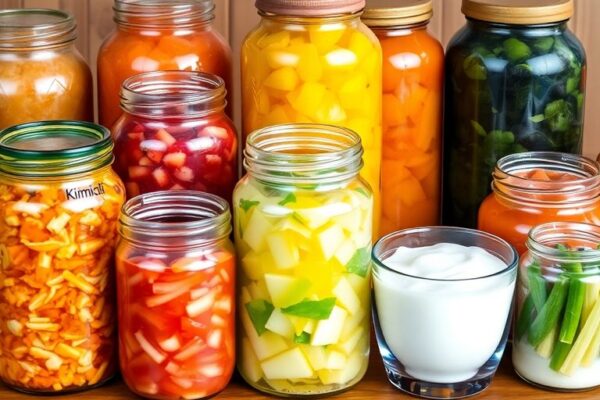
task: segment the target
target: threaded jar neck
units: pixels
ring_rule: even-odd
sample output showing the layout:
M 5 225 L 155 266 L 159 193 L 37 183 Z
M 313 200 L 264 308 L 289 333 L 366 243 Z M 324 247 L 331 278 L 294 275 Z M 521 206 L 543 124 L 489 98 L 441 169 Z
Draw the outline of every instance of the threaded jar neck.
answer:
M 156 29 L 185 29 L 205 24 L 213 20 L 215 7 L 213 0 L 115 0 L 113 7 L 115 22 L 120 26 L 139 28 Z
M 68 13 L 62 11 L 49 9 L 9 9 L 5 10 L 0 10 L 0 50 L 10 51 L 48 49 L 67 45 L 73 43 L 77 36 L 75 19 Z
M 585 267 L 592 263 L 595 269 L 586 271 L 593 275 L 600 275 L 600 248 L 600 227 L 594 224 L 567 222 L 552 222 L 539 225 L 530 230 L 527 242 L 528 249 L 536 257 L 551 262 L 543 267 L 547 269 L 554 269 L 558 274 L 575 262 L 580 262 Z M 585 270 L 579 273 L 585 274 Z

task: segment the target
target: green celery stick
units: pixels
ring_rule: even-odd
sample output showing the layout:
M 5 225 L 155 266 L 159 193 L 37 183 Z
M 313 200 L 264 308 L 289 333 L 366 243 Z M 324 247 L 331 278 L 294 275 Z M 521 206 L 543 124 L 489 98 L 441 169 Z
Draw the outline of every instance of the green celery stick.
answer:
M 569 284 L 569 280 L 565 277 L 561 275 L 558 278 L 553 287 L 547 300 L 540 311 L 537 315 L 529 329 L 528 340 L 532 346 L 537 347 L 551 331 L 558 322 L 561 313 L 567 296 Z
M 516 323 L 516 330 L 515 334 L 517 339 L 521 338 L 527 331 L 531 323 L 532 319 L 532 313 L 534 309 L 534 302 L 531 293 L 530 293 L 525 300 L 522 307 Z
M 541 269 L 538 263 L 533 263 L 527 270 L 527 274 L 529 282 L 529 290 L 535 306 L 536 311 L 539 313 L 547 299 L 547 295 L 546 282 L 541 274 Z
M 572 347 L 572 344 L 569 344 L 558 341 L 555 346 L 550 363 L 550 368 L 558 372 L 562 366 L 564 362 Z
M 559 340 L 564 343 L 572 344 L 577 332 L 577 331 L 581 317 L 586 288 L 586 285 L 581 280 L 571 279 L 569 284 L 569 288 L 567 300 L 563 318 L 560 331 Z
M 563 267 L 565 271 L 572 272 L 583 272 L 583 267 L 581 263 L 577 261 L 570 263 L 563 263 L 562 267 Z M 565 253 L 564 255 L 567 257 L 576 259 L 577 257 L 576 251 L 570 249 L 564 245 L 559 243 L 555 247 Z

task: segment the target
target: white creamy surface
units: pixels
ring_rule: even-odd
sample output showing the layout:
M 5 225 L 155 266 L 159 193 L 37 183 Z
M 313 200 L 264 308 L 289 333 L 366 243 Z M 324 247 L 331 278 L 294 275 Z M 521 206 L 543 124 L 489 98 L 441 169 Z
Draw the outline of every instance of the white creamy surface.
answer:
M 513 346 L 513 352 L 512 357 L 513 365 L 519 375 L 532 382 L 541 385 L 554 388 L 569 389 L 582 389 L 594 387 L 600 385 L 600 358 L 596 359 L 589 367 L 581 367 L 577 368 L 572 376 L 561 374 L 549 368 L 550 360 L 542 357 L 528 344 L 525 341 L 521 340 Z
M 379 267 L 373 278 L 377 310 L 382 331 L 389 348 L 411 376 L 417 379 L 437 383 L 457 383 L 474 377 L 479 369 L 492 355 L 500 342 L 511 306 L 516 274 L 509 273 L 487 278 L 462 281 L 439 281 L 407 277 Z M 435 279 L 467 279 L 491 275 L 506 268 L 506 263 L 481 248 L 442 243 L 433 246 L 414 248 L 401 247 L 390 257 L 382 261 L 389 268 L 409 275 Z

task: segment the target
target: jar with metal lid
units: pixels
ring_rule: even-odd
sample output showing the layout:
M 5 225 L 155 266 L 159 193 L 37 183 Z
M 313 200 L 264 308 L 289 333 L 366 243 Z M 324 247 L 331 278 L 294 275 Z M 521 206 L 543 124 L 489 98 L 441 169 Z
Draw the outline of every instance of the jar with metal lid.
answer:
M 554 222 L 536 226 L 530 231 L 527 241 L 528 251 L 522 256 L 518 276 L 516 306 L 517 317 L 513 327 L 513 341 L 512 362 L 517 374 L 527 382 L 546 389 L 561 391 L 577 391 L 600 386 L 600 229 L 599 225 L 565 222 Z
M 69 14 L 62 11 L 46 9 L 0 10 L 0 130 L 22 123 L 59 119 L 93 121 L 93 87 L 90 69 L 74 45 L 77 36 L 75 19 Z
M 561 221 L 600 224 L 600 165 L 594 161 L 581 156 L 563 153 L 547 152 L 526 152 L 507 156 L 499 160 L 493 174 L 492 192 L 483 202 L 479 211 L 479 229 L 492 233 L 508 241 L 521 253 L 525 252 L 528 232 L 535 226 L 543 223 Z
M 12 388 L 33 393 L 48 393 L 78 391 L 98 386 L 112 377 L 116 369 L 116 317 L 114 313 L 113 254 L 117 239 L 117 219 L 126 194 L 123 185 L 111 168 L 113 144 L 109 130 L 88 122 L 50 121 L 24 124 L 6 129 L 0 135 L 0 288 L 0 379 Z
M 256 389 L 275 395 L 323 395 L 347 389 L 361 380 L 368 366 L 370 322 L 370 262 L 373 198 L 369 186 L 359 175 L 362 151 L 359 135 L 347 129 L 323 125 L 295 124 L 291 125 L 277 125 L 254 132 L 247 139 L 244 164 L 247 174 L 238 184 L 234 193 L 234 230 L 236 247 L 241 264 L 239 280 L 238 308 L 240 321 L 238 369 L 245 380 Z
M 382 198 L 380 236 L 400 229 L 439 224 L 441 195 L 441 148 L 443 73 L 444 55 L 442 45 L 426 30 L 433 13 L 432 0 L 421 0 L 403 1 L 386 0 L 369 2 L 361 20 L 374 31 L 381 43 L 383 54 L 383 136 L 381 194 Z
M 467 24 L 453 38 L 447 48 L 446 67 L 444 162 L 443 224 L 473 227 L 477 225 L 477 211 L 484 198 L 489 194 L 491 173 L 497 161 L 504 156 L 525 151 L 553 151 L 580 154 L 582 147 L 586 62 L 583 46 L 568 28 L 567 23 L 573 12 L 573 0 L 508 0 L 463 0 L 463 12 L 467 18 Z
M 136 75 L 125 80 L 121 92 L 121 106 L 124 113 L 112 129 L 115 140 L 115 169 L 126 184 L 128 198 L 133 197 L 141 193 L 170 189 L 175 190 L 190 189 L 213 193 L 230 201 L 238 174 L 238 140 L 233 122 L 225 115 L 226 93 L 224 81 L 216 75 L 187 71 L 156 71 Z
M 113 7 L 116 29 L 103 43 L 98 56 L 99 120 L 102 125 L 112 127 L 121 114 L 119 103 L 119 94 L 124 80 L 138 73 L 162 70 L 175 70 L 200 71 L 215 74 L 224 79 L 231 94 L 231 50 L 227 42 L 215 29 L 213 25 L 215 5 L 213 0 L 156 0 L 150 1 L 128 0 L 115 0 Z
M 365 6 L 365 0 L 326 0 L 322 1 L 298 0 L 257 0 L 256 4 L 262 21 L 246 38 L 242 46 L 241 65 L 243 121 L 244 140 L 253 130 L 281 123 L 313 123 L 334 125 L 351 129 L 360 135 L 364 151 L 364 167 L 361 173 L 373 190 L 375 202 L 374 215 L 376 233 L 379 218 L 381 146 L 381 50 L 377 38 L 360 20 L 361 11 Z
M 231 218 L 228 203 L 223 199 L 211 194 L 194 191 L 160 191 L 138 196 L 129 200 L 124 206 L 120 217 L 119 230 L 121 237 L 116 255 L 119 328 L 119 348 L 121 371 L 126 384 L 136 395 L 160 399 L 200 399 L 212 396 L 225 388 L 233 372 L 235 355 L 235 253 L 229 235 L 231 231 Z

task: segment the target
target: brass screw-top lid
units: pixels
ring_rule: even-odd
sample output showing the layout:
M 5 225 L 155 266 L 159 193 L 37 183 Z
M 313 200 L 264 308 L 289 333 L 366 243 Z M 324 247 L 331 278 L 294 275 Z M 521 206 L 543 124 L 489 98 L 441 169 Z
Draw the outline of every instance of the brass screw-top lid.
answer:
M 574 7 L 573 0 L 463 0 L 462 5 L 462 11 L 465 16 L 478 20 L 516 25 L 526 25 L 552 23 L 568 20 L 572 17 Z
M 303 17 L 320 17 L 332 15 L 339 15 L 360 12 L 365 6 L 365 0 L 256 0 L 255 4 L 256 8 L 263 12 L 281 15 Z
M 362 21 L 367 25 L 371 27 L 384 27 L 410 25 L 421 23 L 430 20 L 433 15 L 433 4 L 432 0 L 368 0 L 366 8 L 362 16 Z

